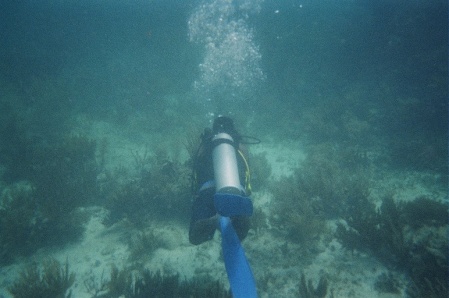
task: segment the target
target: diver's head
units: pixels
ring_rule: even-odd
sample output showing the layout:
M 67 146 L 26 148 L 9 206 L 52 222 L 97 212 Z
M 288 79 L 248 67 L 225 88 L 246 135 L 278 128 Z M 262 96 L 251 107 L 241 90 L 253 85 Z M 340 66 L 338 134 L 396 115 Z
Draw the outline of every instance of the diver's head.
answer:
M 226 116 L 218 116 L 214 121 L 212 129 L 214 134 L 222 133 L 226 133 L 232 136 L 236 134 L 236 129 L 235 131 L 234 123 L 232 119 Z
M 216 135 L 220 133 L 226 133 L 230 135 L 233 138 L 234 142 L 238 143 L 241 139 L 240 135 L 237 131 L 234 126 L 234 121 L 229 117 L 219 115 L 214 121 L 212 129 L 213 135 Z

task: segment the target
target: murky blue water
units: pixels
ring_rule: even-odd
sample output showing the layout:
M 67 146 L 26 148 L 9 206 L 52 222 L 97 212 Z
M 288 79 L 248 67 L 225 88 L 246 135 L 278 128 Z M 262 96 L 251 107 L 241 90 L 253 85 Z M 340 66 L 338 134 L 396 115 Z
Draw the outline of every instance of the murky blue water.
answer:
M 446 3 L 442 1 L 392 3 L 384 1 L 222 1 L 23 1 L 3 4 L 1 23 L 2 80 L 16 88 L 26 105 L 39 100 L 39 92 L 32 87 L 35 80 L 57 80 L 66 90 L 67 95 L 57 100 L 71 111 L 88 112 L 106 118 L 116 109 L 128 115 L 142 109 L 157 116 L 164 107 L 164 98 L 172 95 L 201 115 L 212 113 L 232 113 L 244 120 L 250 114 L 259 115 L 267 128 L 272 127 L 270 119 L 283 119 L 276 126 L 284 128 L 303 115 L 307 109 L 319 106 L 328 107 L 331 120 L 339 123 L 342 113 L 350 113 L 372 122 L 382 134 L 423 133 L 428 129 L 444 134 L 446 113 L 447 40 Z

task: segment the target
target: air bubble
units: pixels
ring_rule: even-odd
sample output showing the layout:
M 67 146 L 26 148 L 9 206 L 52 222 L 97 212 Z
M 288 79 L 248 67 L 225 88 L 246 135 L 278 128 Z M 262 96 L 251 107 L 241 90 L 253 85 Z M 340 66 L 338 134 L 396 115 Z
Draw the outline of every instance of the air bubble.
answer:
M 194 83 L 195 89 L 205 98 L 213 99 L 217 93 L 224 100 L 233 100 L 238 97 L 245 98 L 242 94 L 249 92 L 266 77 L 261 67 L 261 55 L 258 47 L 253 39 L 253 31 L 248 26 L 245 20 L 251 15 L 260 12 L 261 0 L 243 0 L 239 1 L 221 0 L 205 1 L 194 10 L 188 21 L 189 29 L 189 37 L 191 41 L 203 45 L 205 50 L 203 61 L 199 64 L 200 76 Z

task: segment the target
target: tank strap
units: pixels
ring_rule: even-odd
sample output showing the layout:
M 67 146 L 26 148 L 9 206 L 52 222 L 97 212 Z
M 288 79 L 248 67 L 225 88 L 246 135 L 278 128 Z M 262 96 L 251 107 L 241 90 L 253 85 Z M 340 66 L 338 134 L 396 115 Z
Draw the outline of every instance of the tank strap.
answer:
M 241 150 L 239 148 L 238 152 L 244 162 L 245 166 L 245 191 L 247 196 L 251 195 L 252 191 L 250 180 L 251 180 L 250 170 L 249 165 L 245 156 Z
M 228 144 L 234 147 L 234 148 L 236 147 L 236 143 L 235 142 L 225 138 L 219 138 L 212 141 L 212 148 L 214 148 L 219 145 L 222 144 Z

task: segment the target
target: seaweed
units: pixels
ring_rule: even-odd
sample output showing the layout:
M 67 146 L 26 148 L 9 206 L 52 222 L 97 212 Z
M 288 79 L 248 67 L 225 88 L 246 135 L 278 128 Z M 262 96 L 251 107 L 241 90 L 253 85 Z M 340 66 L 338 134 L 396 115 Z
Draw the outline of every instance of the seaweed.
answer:
M 353 203 L 349 200 L 369 195 L 369 175 L 366 169 L 369 161 L 361 162 L 360 159 L 365 154 L 355 148 L 349 147 L 344 149 L 336 147 L 331 144 L 323 144 L 310 147 L 308 155 L 302 164 L 295 170 L 293 175 L 296 187 L 308 197 L 308 201 L 314 198 L 314 209 L 327 219 L 335 219 L 345 214 L 347 207 Z
M 3 192 L 0 198 L 0 264 L 8 264 L 14 261 L 15 257 L 19 255 L 28 255 L 34 252 L 36 248 L 34 244 L 38 242 L 40 237 L 39 228 L 36 223 L 40 216 L 36 212 L 36 200 L 29 185 L 23 184 L 16 184 Z
M 395 278 L 391 272 L 387 273 L 383 273 L 377 277 L 377 279 L 374 284 L 374 288 L 379 292 L 382 293 L 386 293 L 399 294 L 400 292 L 400 286 L 399 281 Z
M 231 297 L 231 295 L 219 282 L 213 281 L 210 277 L 194 278 L 190 280 L 181 280 L 179 274 L 163 274 L 158 271 L 154 273 L 147 269 L 140 271 L 125 269 L 120 271 L 114 265 L 111 271 L 111 278 L 108 285 L 109 291 L 103 297 L 119 297 L 123 296 L 128 298 L 159 297 Z
M 145 147 L 145 151 L 141 154 L 137 151 L 131 151 L 131 154 L 134 160 L 134 165 L 136 169 L 139 173 L 143 173 L 148 170 L 151 165 L 152 161 L 152 160 L 148 147 Z
M 390 164 L 400 170 L 412 170 L 437 173 L 441 175 L 445 178 L 444 182 L 447 182 L 448 174 L 448 164 L 447 162 L 448 150 L 446 138 L 442 136 L 438 137 L 433 134 L 423 135 L 418 137 L 406 138 L 398 138 L 390 140 L 388 145 L 389 151 Z
M 338 222 L 336 236 L 340 239 L 344 246 L 352 251 L 356 250 L 369 250 L 387 263 L 404 264 L 408 258 L 408 251 L 406 247 L 402 222 L 400 222 L 400 212 L 391 197 L 385 198 L 379 210 L 376 210 L 376 206 L 365 196 L 361 196 L 351 199 L 352 204 L 348 208 L 345 218 L 347 226 Z
M 105 294 L 108 290 L 109 285 L 109 281 L 104 277 L 104 270 L 103 270 L 99 280 L 96 277 L 93 273 L 86 279 L 84 281 L 84 285 L 88 293 L 89 293 L 94 297 L 100 297 Z M 111 281 L 113 273 L 111 270 Z M 114 270 L 115 266 L 111 269 Z
M 4 167 L 5 171 L 1 177 L 6 183 L 11 183 L 30 178 L 30 174 L 32 171 L 32 155 L 33 149 L 36 145 L 36 142 L 32 140 L 27 135 L 23 122 L 20 118 L 19 114 L 15 111 L 11 104 L 3 102 L 0 105 L 0 109 L 3 113 L 0 113 L 0 135 L 0 164 Z
M 10 264 L 17 256 L 27 256 L 44 246 L 54 244 L 61 244 L 81 236 L 83 229 L 83 223 L 86 215 L 77 210 L 51 217 L 41 211 L 45 208 L 41 203 L 33 190 L 31 185 L 23 184 L 17 184 L 10 187 L 4 192 L 0 198 L 0 235 L 0 264 Z
M 35 186 L 35 193 L 40 199 L 45 211 L 52 215 L 68 212 L 79 206 L 83 206 L 91 202 L 97 191 L 97 166 L 95 154 L 96 150 L 96 141 L 83 136 L 75 135 L 73 136 L 68 136 L 50 146 L 42 146 L 35 149 L 35 161 L 33 165 L 33 174 L 32 181 Z
M 190 171 L 187 166 L 172 160 L 164 152 L 159 152 L 154 156 L 147 154 L 140 158 L 136 157 L 136 166 L 138 170 L 136 174 L 129 179 L 124 181 L 115 175 L 110 177 L 111 181 L 108 183 L 112 187 L 106 189 L 102 195 L 106 200 L 105 204 L 110 211 L 110 223 L 126 218 L 134 224 L 141 226 L 150 219 L 156 219 L 165 220 L 168 218 L 185 222 L 190 214 L 191 203 L 190 188 Z
M 406 265 L 405 269 L 410 278 L 410 282 L 406 290 L 409 297 L 447 297 L 448 289 L 447 281 L 449 277 L 448 272 L 448 263 L 447 252 L 448 250 L 447 229 L 440 236 L 442 240 L 438 243 L 432 239 L 418 243 L 413 244 L 410 248 L 410 254 L 411 256 Z
M 430 278 L 424 277 L 418 282 L 412 279 L 406 289 L 407 297 L 416 298 L 426 297 L 433 298 L 447 297 L 448 289 L 447 280 L 437 279 L 436 280 L 431 276 Z
M 403 202 L 399 204 L 399 208 L 403 211 L 402 214 L 405 223 L 415 229 L 425 226 L 440 226 L 448 224 L 448 215 L 447 206 L 442 203 L 424 196 L 420 196 L 412 201 L 405 203 Z
M 58 298 L 71 297 L 71 291 L 68 291 L 74 282 L 75 278 L 75 274 L 69 272 L 69 264 L 67 260 L 62 268 L 61 264 L 56 259 L 49 259 L 43 263 L 42 269 L 39 269 L 38 263 L 33 263 L 21 272 L 20 277 L 9 289 L 12 295 L 17 298 L 27 298 L 31 297 L 40 298 L 54 297 Z
M 379 230 L 380 215 L 376 210 L 375 204 L 370 201 L 366 195 L 349 196 L 346 201 L 347 205 L 346 210 L 346 215 L 342 216 L 346 219 L 346 226 L 341 222 L 337 224 L 337 230 L 336 235 L 341 241 L 345 247 L 353 252 L 356 250 L 361 250 L 369 246 L 372 250 L 377 250 L 381 244 L 382 237 L 380 229 Z
M 279 227 L 283 227 L 287 234 L 288 239 L 297 243 L 304 243 L 304 246 L 313 247 L 315 242 L 319 240 L 320 236 L 325 230 L 325 223 L 324 218 L 315 204 L 316 201 L 301 189 L 297 177 L 284 177 L 275 184 L 272 188 L 273 195 L 276 200 L 276 214 L 282 214 L 282 217 L 274 217 L 273 220 Z
M 299 243 L 303 243 L 311 249 L 326 231 L 325 220 L 345 217 L 349 221 L 353 221 L 355 226 L 368 229 L 360 232 L 367 237 L 374 237 L 373 245 L 377 234 L 376 225 L 363 225 L 365 220 L 376 221 L 377 213 L 371 211 L 375 207 L 367 199 L 369 192 L 369 176 L 366 168 L 368 162 L 359 165 L 359 158 L 364 159 L 363 154 L 356 150 L 340 149 L 327 143 L 317 146 L 312 146 L 310 153 L 304 161 L 293 173 L 290 177 L 284 177 L 274 183 L 271 187 L 275 200 L 276 213 L 283 216 L 274 217 L 274 221 L 280 226 L 286 229 L 288 238 Z M 362 245 L 366 239 L 347 233 L 343 237 L 350 238 L 347 242 L 353 249 Z M 352 213 L 356 215 L 345 216 Z M 354 160 L 348 164 L 348 160 Z
M 37 208 L 42 219 L 40 223 L 43 234 L 43 245 L 62 244 L 72 240 L 79 239 L 83 231 L 82 223 L 85 218 L 76 209 L 92 203 L 97 193 L 97 168 L 95 156 L 96 142 L 83 136 L 69 136 L 51 146 L 43 146 L 36 150 L 32 181 L 34 188 L 34 195 L 37 201 Z
M 253 188 L 260 190 L 266 187 L 269 178 L 272 172 L 271 167 L 266 157 L 266 153 L 260 153 L 258 154 L 252 155 L 250 160 L 251 164 L 251 183 Z
M 193 166 L 193 161 L 196 157 L 198 153 L 198 149 L 200 146 L 202 140 L 201 136 L 203 132 L 202 130 L 197 128 L 192 125 L 186 129 L 185 132 L 185 137 L 183 141 L 183 146 L 187 152 L 189 157 L 189 159 L 188 163 L 189 163 L 192 168 Z
M 380 246 L 379 256 L 387 262 L 397 264 L 402 267 L 407 265 L 410 256 L 409 245 L 404 233 L 405 225 L 401 218 L 401 212 L 392 197 L 385 197 L 380 208 L 379 217 L 380 222 L 379 231 L 381 234 L 381 239 L 383 245 Z
M 0 242 L 0 263 L 4 264 L 12 261 L 15 257 L 32 253 L 43 246 L 52 245 L 59 245 L 78 239 L 82 235 L 85 216 L 77 207 L 83 207 L 92 202 L 97 192 L 97 170 L 95 156 L 96 142 L 82 136 L 69 136 L 62 140 L 48 145 L 38 144 L 28 149 L 32 157 L 29 161 L 28 185 L 18 183 L 8 187 L 9 191 L 5 191 L 1 197 L 0 220 L 0 231 L 2 235 Z
M 293 241 L 307 243 L 317 239 L 325 232 L 325 220 L 338 218 L 347 211 L 348 206 L 353 206 L 351 199 L 367 196 L 369 187 L 369 178 L 363 166 L 348 165 L 344 162 L 349 159 L 348 154 L 328 144 L 324 144 L 311 147 L 310 153 L 301 165 L 295 169 L 291 177 L 284 177 L 272 184 L 270 188 L 274 196 L 277 214 L 283 214 L 274 221 L 287 228 L 288 234 Z
M 256 234 L 269 227 L 268 226 L 267 220 L 268 216 L 266 214 L 262 209 L 258 207 L 254 207 L 253 215 L 251 217 L 251 227 L 256 233 Z
M 304 273 L 301 273 L 301 275 L 299 285 L 299 297 L 304 298 L 323 298 L 327 295 L 328 282 L 327 278 L 322 276 L 320 278 L 318 284 L 316 288 L 313 286 L 312 280 L 308 280 L 306 283 L 306 279 Z
M 135 234 L 130 236 L 128 244 L 128 248 L 130 252 L 130 256 L 129 257 L 131 261 L 142 260 L 151 256 L 157 248 L 161 247 L 162 245 L 160 238 L 156 236 L 153 230 L 147 231 L 141 231 Z
M 107 292 L 106 297 L 119 297 L 133 290 L 134 277 L 130 270 L 120 270 L 113 264 L 111 270 L 110 280 L 107 284 Z
M 391 197 L 386 197 L 378 211 L 366 198 L 360 200 L 364 204 L 352 209 L 346 218 L 347 227 L 340 223 L 337 230 L 337 236 L 344 246 L 352 250 L 356 249 L 360 250 L 369 251 L 385 264 L 403 271 L 410 277 L 411 283 L 408 289 L 409 295 L 413 297 L 434 297 L 447 292 L 448 265 L 447 252 L 448 248 L 447 231 L 447 221 L 448 213 L 446 205 L 423 197 L 418 198 L 414 201 L 395 203 Z

